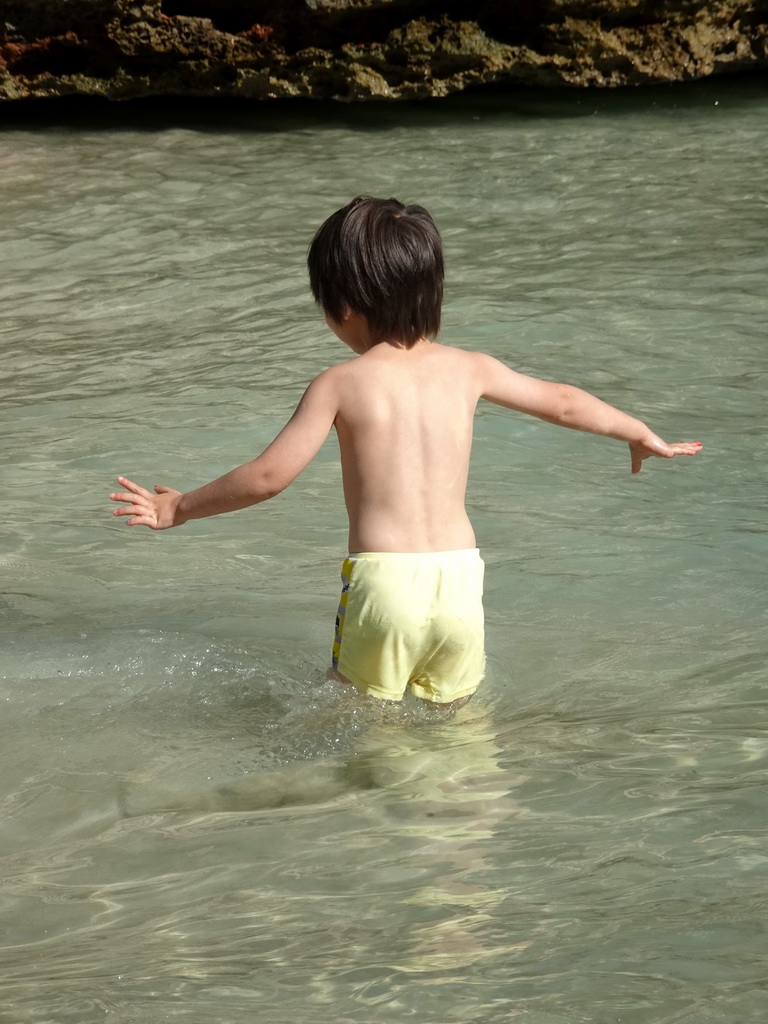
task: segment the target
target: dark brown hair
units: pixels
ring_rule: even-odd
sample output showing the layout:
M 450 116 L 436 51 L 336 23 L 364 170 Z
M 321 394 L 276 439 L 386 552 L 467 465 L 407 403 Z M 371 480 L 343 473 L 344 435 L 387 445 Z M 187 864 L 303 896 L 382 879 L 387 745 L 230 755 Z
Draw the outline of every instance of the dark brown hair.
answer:
M 330 319 L 340 324 L 347 310 L 364 317 L 375 341 L 395 339 L 410 345 L 422 337 L 436 337 L 440 327 L 444 269 L 441 238 L 431 215 L 420 205 L 405 206 L 396 199 L 358 197 L 325 220 L 315 235 L 308 253 L 310 284 L 315 299 Z

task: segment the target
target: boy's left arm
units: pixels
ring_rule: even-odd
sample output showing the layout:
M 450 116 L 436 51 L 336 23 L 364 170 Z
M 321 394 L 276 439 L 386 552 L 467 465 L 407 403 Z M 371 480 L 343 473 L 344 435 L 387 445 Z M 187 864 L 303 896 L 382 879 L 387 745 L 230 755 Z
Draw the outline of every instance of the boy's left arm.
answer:
M 191 519 L 207 517 L 244 508 L 266 500 L 281 492 L 303 471 L 319 450 L 333 425 L 338 409 L 336 378 L 332 368 L 319 375 L 307 389 L 288 423 L 261 455 L 198 489 L 184 493 L 156 485 L 154 494 L 123 476 L 116 478 L 128 490 L 110 494 L 110 500 L 124 504 L 113 512 L 113 516 L 126 516 L 126 525 L 144 525 L 155 531 L 181 525 Z
M 606 403 L 589 393 L 570 385 L 545 381 L 519 374 L 494 358 L 477 353 L 474 358 L 481 382 L 480 387 L 482 397 L 499 405 L 533 415 L 548 422 L 569 428 L 602 435 L 625 441 L 629 445 L 632 474 L 638 473 L 644 460 L 649 457 L 671 458 L 677 455 L 696 455 L 702 448 L 701 442 L 677 442 L 670 445 L 657 435 L 643 422 Z

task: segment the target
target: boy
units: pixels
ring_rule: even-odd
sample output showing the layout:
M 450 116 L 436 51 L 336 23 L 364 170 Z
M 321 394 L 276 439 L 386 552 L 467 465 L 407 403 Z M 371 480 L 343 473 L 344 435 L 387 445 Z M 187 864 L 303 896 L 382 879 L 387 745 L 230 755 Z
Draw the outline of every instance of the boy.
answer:
M 443 256 L 439 231 L 424 207 L 360 196 L 326 220 L 313 239 L 308 256 L 311 289 L 331 329 L 358 357 L 324 371 L 310 384 L 287 425 L 259 457 L 204 486 L 184 494 L 158 485 L 153 494 L 122 476 L 117 479 L 128 491 L 109 495 L 114 502 L 130 503 L 114 511 L 114 516 L 128 516 L 127 523 L 162 530 L 195 519 L 244 508 L 277 495 L 304 470 L 335 426 L 340 446 L 344 494 L 349 520 L 349 555 L 342 568 L 343 587 L 330 675 L 378 698 L 398 701 L 408 685 L 416 696 L 431 703 L 458 707 L 472 696 L 484 674 L 483 566 L 464 504 L 475 408 L 480 398 L 564 426 L 627 441 L 635 474 L 645 458 L 697 454 L 701 442 L 666 444 L 643 423 L 576 388 L 520 375 L 490 356 L 438 345 L 443 285 Z

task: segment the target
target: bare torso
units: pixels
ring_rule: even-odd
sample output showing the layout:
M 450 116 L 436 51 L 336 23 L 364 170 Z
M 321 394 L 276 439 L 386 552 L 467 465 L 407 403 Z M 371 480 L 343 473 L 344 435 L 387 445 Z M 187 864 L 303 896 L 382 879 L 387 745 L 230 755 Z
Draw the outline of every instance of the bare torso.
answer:
M 423 340 L 410 349 L 378 344 L 356 359 L 333 369 L 339 378 L 339 407 L 335 422 L 340 445 L 345 499 L 349 518 L 349 551 L 427 552 L 475 547 L 475 537 L 464 503 L 472 439 L 472 425 L 479 394 L 472 354 Z

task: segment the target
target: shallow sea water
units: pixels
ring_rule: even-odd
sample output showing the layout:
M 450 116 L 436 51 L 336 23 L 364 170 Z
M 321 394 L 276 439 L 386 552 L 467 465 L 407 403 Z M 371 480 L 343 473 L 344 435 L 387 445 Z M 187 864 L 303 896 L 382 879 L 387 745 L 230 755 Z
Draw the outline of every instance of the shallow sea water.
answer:
M 768 900 L 765 472 L 768 95 L 762 78 L 619 94 L 484 95 L 403 107 L 108 107 L 25 116 L 0 110 L 0 307 L 3 447 L 0 453 L 0 1020 L 15 1024 L 326 1022 L 729 1024 L 765 1020 Z M 324 679 L 346 534 L 334 438 L 291 488 L 268 505 L 162 534 L 127 529 L 108 514 L 115 474 L 188 489 L 259 453 L 288 416 L 311 377 L 346 355 L 310 303 L 303 264 L 309 238 L 324 217 L 360 191 L 427 204 L 444 232 L 448 272 L 443 341 L 489 351 L 526 373 L 573 382 L 638 415 L 668 440 L 702 439 L 702 456 L 649 465 L 632 478 L 625 447 L 488 407 L 479 410 L 468 503 L 485 559 L 489 674 L 476 700 L 452 719 L 411 704 L 379 710 Z

